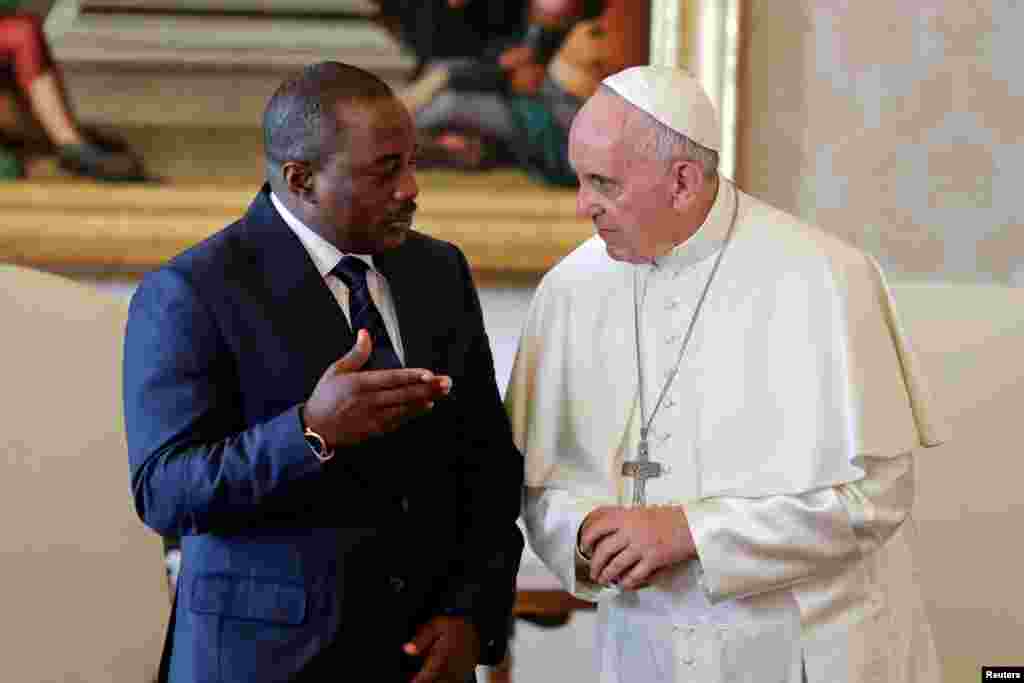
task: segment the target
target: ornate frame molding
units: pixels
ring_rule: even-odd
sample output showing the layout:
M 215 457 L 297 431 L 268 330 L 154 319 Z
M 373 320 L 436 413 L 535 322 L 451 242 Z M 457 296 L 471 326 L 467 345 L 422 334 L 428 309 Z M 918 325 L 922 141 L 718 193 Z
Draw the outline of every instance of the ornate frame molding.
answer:
M 198 185 L 132 186 L 112 187 L 95 183 L 27 181 L 0 185 L 0 261 L 50 269 L 129 273 L 150 270 L 242 216 L 257 189 L 251 184 L 212 188 Z M 475 271 L 489 275 L 530 276 L 544 272 L 594 232 L 588 222 L 575 218 L 575 193 L 538 187 L 505 173 L 464 178 L 425 177 L 416 222 L 418 230 L 460 245 Z

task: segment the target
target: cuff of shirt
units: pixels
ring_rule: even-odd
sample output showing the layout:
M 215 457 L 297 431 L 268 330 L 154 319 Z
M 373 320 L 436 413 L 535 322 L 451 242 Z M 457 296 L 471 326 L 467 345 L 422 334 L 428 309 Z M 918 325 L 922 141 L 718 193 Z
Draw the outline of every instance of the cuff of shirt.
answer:
M 591 558 L 585 555 L 580 546 L 580 539 L 583 523 L 587 516 L 599 505 L 593 504 L 581 516 L 576 526 L 576 541 L 574 545 L 574 560 L 572 594 L 581 599 L 596 603 L 620 594 L 623 590 L 617 586 L 606 586 L 592 581 L 589 575 Z
M 575 556 L 577 563 L 581 563 L 589 565 L 591 557 L 584 553 L 580 545 L 581 540 L 580 536 L 582 529 L 582 522 L 577 531 L 575 549 Z
M 714 505 L 713 501 L 697 501 L 681 505 L 693 540 L 696 554 L 701 567 L 698 579 L 698 583 L 707 598 L 712 604 L 722 601 L 724 598 L 704 571 L 704 565 L 702 547 L 707 539 L 709 527 L 713 525 L 714 514 L 711 509 Z

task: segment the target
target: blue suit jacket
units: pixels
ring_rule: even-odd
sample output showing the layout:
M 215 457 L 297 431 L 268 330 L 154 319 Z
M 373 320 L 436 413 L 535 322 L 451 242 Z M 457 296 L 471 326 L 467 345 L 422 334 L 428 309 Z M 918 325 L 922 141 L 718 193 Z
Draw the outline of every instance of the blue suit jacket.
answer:
M 453 377 L 454 391 L 430 412 L 394 432 L 342 450 L 325 466 L 313 457 L 300 429 L 299 409 L 326 368 L 353 346 L 353 332 L 301 243 L 272 207 L 266 186 L 243 218 L 145 277 L 132 300 L 124 354 L 124 400 L 134 500 L 142 520 L 161 534 L 182 536 L 182 569 L 165 651 L 164 676 L 172 681 L 288 681 L 318 662 L 371 662 L 375 680 L 405 680 L 412 665 L 399 649 L 420 624 L 439 613 L 465 614 L 475 621 L 485 643 L 484 664 L 502 657 L 522 542 L 517 526 L 523 468 L 500 401 L 478 300 L 464 256 L 455 246 L 413 232 L 403 245 L 374 258 L 393 291 L 408 367 L 424 367 Z

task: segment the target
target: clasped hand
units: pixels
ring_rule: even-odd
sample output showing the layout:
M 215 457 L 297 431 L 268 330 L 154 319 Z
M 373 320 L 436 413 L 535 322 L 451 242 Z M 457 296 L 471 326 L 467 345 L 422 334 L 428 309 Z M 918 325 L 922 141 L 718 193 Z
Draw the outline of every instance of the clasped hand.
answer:
M 351 350 L 327 369 L 318 382 L 312 395 L 303 407 L 303 422 L 324 438 L 330 448 L 357 444 L 374 435 L 393 431 L 410 419 L 430 410 L 436 401 L 449 393 L 452 387 L 451 377 L 435 375 L 426 369 L 361 370 L 369 358 L 372 350 L 372 341 L 366 330 L 360 330 Z
M 580 531 L 580 551 L 590 558 L 590 579 L 602 585 L 615 584 L 627 589 L 636 589 L 648 585 L 659 570 L 689 560 L 696 555 L 695 545 L 682 507 L 646 507 L 628 508 L 616 506 L 603 506 L 594 510 L 585 518 Z
M 408 655 L 423 658 L 423 666 L 410 683 L 462 683 L 469 678 L 480 658 L 481 648 L 480 638 L 475 626 L 466 618 L 449 616 L 440 616 L 432 619 L 420 627 L 412 640 L 403 646 L 403 651 Z

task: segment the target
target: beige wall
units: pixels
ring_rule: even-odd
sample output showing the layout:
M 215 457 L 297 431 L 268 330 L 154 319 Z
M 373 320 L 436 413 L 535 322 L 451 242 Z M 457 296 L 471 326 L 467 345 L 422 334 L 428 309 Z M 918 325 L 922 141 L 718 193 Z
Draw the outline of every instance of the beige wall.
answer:
M 1019 181 L 1024 175 L 1024 45 L 1018 30 L 1024 23 L 1024 6 L 1013 0 L 973 2 L 938 0 L 901 2 L 825 0 L 746 0 L 740 70 L 737 179 L 744 189 L 846 238 L 878 256 L 891 275 L 1003 282 L 1024 286 L 1024 238 Z

